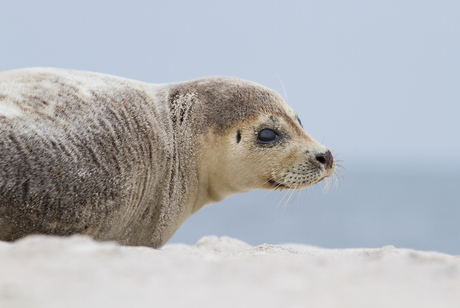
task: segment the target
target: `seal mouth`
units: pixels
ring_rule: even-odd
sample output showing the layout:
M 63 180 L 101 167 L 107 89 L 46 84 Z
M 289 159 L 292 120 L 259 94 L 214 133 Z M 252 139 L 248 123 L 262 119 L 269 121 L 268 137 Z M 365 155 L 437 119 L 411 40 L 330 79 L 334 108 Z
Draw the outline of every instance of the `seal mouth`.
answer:
M 275 188 L 289 188 L 285 185 L 277 182 L 272 179 L 270 179 L 269 178 L 268 183 L 272 184 Z
M 268 179 L 268 183 L 269 183 L 276 189 L 282 189 L 280 190 L 287 189 L 301 189 L 315 185 L 321 182 L 327 178 L 329 176 L 323 176 L 314 181 L 306 183 L 306 182 L 301 183 L 301 185 L 297 185 L 296 188 L 293 188 L 284 184 L 279 183 L 272 179 Z

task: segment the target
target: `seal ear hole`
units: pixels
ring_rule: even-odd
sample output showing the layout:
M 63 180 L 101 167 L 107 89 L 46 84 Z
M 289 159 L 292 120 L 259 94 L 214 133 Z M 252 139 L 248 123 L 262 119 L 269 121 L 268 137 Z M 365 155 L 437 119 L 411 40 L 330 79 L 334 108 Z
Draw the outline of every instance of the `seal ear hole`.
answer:
M 237 134 L 237 142 L 238 144 L 241 140 L 241 133 L 238 129 Z

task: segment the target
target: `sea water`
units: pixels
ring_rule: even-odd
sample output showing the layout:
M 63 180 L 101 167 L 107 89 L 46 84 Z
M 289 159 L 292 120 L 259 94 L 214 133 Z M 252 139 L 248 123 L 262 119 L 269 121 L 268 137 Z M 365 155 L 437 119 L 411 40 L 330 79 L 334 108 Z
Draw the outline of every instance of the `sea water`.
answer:
M 330 248 L 381 247 L 386 245 L 423 250 L 432 250 L 452 254 L 460 254 L 460 177 L 457 170 L 443 170 L 416 168 L 390 168 L 382 166 L 362 168 L 356 167 L 344 171 L 338 188 L 333 185 L 327 192 L 323 191 L 324 183 L 299 191 L 257 191 L 233 196 L 219 203 L 205 207 L 186 221 L 170 242 L 193 244 L 204 235 L 232 236 L 254 245 L 265 243 L 273 244 L 282 243 L 300 243 Z

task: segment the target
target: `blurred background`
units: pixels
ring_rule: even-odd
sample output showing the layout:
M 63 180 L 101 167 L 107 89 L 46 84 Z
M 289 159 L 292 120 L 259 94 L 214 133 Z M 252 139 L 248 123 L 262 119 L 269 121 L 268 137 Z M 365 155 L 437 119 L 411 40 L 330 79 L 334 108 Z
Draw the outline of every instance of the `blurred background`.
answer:
M 257 191 L 234 196 L 200 211 L 184 224 L 171 241 L 192 244 L 205 235 L 225 235 L 235 237 L 253 244 L 294 242 L 333 248 L 395 246 L 460 254 L 460 162 L 455 159 L 460 157 L 460 1 L 189 1 L 57 1 L 0 0 L 0 71 L 28 67 L 57 67 L 106 73 L 153 83 L 169 83 L 216 75 L 233 76 L 251 80 L 278 91 L 299 114 L 305 129 L 312 137 L 329 147 L 343 166 L 339 186 L 323 192 L 324 183 L 299 192 Z

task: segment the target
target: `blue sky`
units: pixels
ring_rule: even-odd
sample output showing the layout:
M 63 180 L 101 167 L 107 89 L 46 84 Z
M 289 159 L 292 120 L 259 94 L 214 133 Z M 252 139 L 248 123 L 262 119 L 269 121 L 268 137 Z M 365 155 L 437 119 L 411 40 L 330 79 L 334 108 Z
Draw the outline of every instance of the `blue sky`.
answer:
M 0 6 L 0 70 L 39 66 L 60 67 L 101 72 L 156 83 L 165 83 L 216 75 L 228 75 L 256 81 L 283 94 L 282 80 L 291 106 L 298 111 L 308 133 L 332 149 L 339 159 L 351 166 L 382 164 L 390 166 L 401 165 L 417 166 L 429 160 L 431 168 L 460 166 L 454 158 L 460 155 L 459 131 L 460 101 L 460 2 L 454 1 L 191 1 L 3 1 Z

